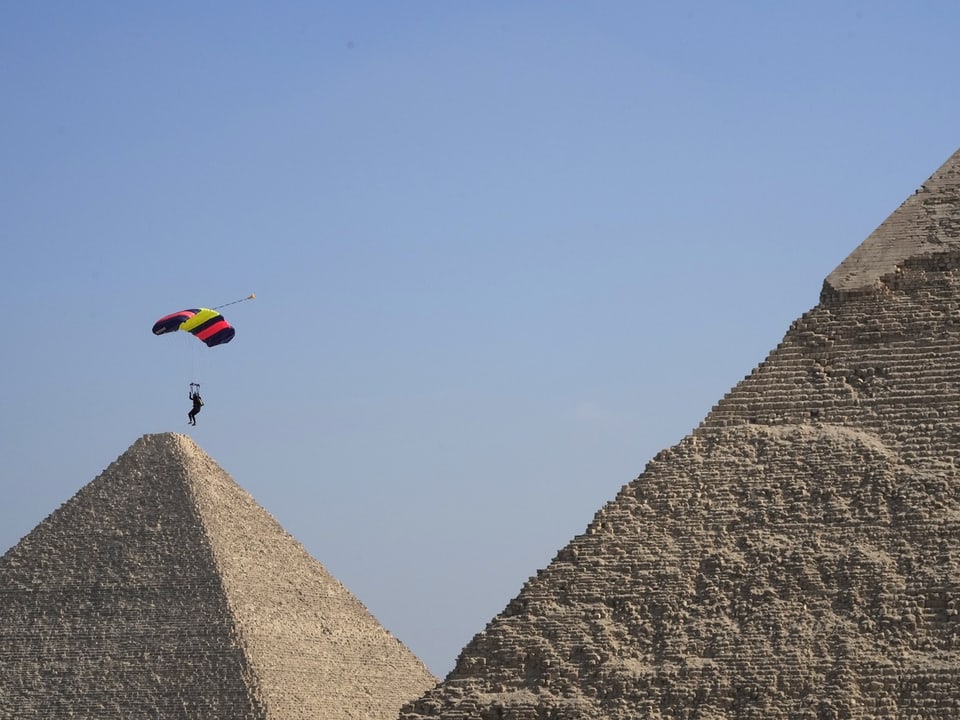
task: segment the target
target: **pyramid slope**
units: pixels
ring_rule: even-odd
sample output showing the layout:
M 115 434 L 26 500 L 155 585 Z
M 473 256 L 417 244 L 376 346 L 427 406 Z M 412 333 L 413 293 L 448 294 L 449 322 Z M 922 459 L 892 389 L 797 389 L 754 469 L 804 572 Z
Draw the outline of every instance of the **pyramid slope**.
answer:
M 430 687 L 434 680 L 414 656 L 375 622 L 366 609 L 188 438 L 173 434 L 145 435 L 107 469 L 37 527 L 0 560 L 0 717 L 37 718 L 76 716 L 106 718 L 150 717 L 259 718 L 394 718 L 400 704 Z
M 193 486 L 228 598 L 249 660 L 269 709 L 280 717 L 354 717 L 394 719 L 400 706 L 436 683 L 436 679 L 410 651 L 385 630 L 356 598 L 244 492 L 238 492 L 233 480 L 188 438 L 178 437 L 189 476 L 203 479 Z
M 463 651 L 447 679 L 401 712 L 402 720 L 492 716 L 517 720 L 582 718 L 762 718 L 766 720 L 893 717 L 956 718 L 960 698 L 960 458 L 960 252 L 951 234 L 960 218 L 953 182 L 927 184 L 944 192 L 925 201 L 938 209 L 940 235 L 920 241 L 910 232 L 886 255 L 897 267 L 846 260 L 830 278 L 817 306 L 794 323 L 770 356 L 723 398 L 691 435 L 661 454 L 597 514 L 585 533 L 573 539 Z M 878 237 L 897 237 L 889 226 L 860 246 L 865 252 Z M 956 154 L 944 167 L 954 173 Z
M 855 292 L 867 289 L 882 281 L 885 276 L 895 274 L 900 266 L 909 260 L 943 252 L 960 250 L 960 217 L 957 212 L 960 205 L 960 150 L 957 150 L 929 179 L 892 214 L 827 277 L 826 285 L 835 292 Z

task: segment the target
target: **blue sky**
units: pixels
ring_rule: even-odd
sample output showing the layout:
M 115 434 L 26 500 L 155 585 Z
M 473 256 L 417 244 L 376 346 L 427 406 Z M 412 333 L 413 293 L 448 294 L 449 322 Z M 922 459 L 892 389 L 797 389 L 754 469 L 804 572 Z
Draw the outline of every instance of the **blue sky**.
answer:
M 449 672 L 460 649 L 657 453 L 694 429 L 715 402 L 774 348 L 794 319 L 816 304 L 823 278 L 960 145 L 955 47 L 960 7 L 948 2 L 631 2 L 412 2 L 0 3 L 0 301 L 4 310 L 0 396 L 0 553 L 7 549 L 147 432 L 186 431 L 439 676 Z M 231 345 L 209 350 L 186 336 L 153 337 L 154 320 L 181 308 L 220 305 L 253 292 L 257 299 L 224 309 L 238 333 Z M 207 403 L 194 429 L 186 426 L 187 384 L 201 381 Z

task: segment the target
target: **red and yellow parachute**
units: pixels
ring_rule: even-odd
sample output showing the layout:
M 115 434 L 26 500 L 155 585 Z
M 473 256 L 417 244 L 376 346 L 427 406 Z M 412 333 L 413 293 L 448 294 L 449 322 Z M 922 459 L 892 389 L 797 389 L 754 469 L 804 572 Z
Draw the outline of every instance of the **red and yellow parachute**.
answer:
M 184 310 L 165 316 L 156 322 L 153 327 L 153 334 L 160 335 L 180 330 L 191 333 L 210 347 L 226 343 L 233 339 L 236 331 L 217 310 L 202 308 Z
M 230 342 L 235 334 L 235 330 L 217 309 L 200 308 L 194 308 L 173 313 L 160 318 L 153 326 L 152 332 L 156 335 L 161 335 L 172 332 L 181 331 L 189 332 L 205 343 L 208 347 L 212 347 Z M 252 294 L 246 298 L 228 304 L 252 299 L 256 296 Z

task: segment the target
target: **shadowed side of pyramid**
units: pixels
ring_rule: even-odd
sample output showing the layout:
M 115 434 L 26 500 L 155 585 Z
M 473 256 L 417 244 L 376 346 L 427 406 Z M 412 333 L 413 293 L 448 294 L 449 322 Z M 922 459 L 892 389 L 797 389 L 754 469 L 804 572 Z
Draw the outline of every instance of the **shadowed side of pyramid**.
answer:
M 249 665 L 240 646 L 219 575 L 182 467 L 170 463 L 164 442 L 148 437 L 142 439 L 0 559 L 0 716 L 13 718 L 86 717 L 116 718 L 145 715 L 147 709 L 161 717 L 267 718 L 263 707 L 258 703 Z
M 780 345 L 714 407 L 700 426 L 677 445 L 662 452 L 597 515 L 584 534 L 573 539 L 463 651 L 447 679 L 401 711 L 402 720 L 493 716 L 512 720 L 666 718 L 754 718 L 768 720 L 910 717 L 945 720 L 960 710 L 960 512 L 960 370 L 960 197 L 957 193 L 957 153 L 827 278 L 818 305 L 792 325 Z
M 76 716 L 104 718 L 152 717 L 175 718 L 393 718 L 400 704 L 430 687 L 434 679 L 411 653 L 377 624 L 367 611 L 187 437 L 171 434 L 145 436 L 0 559 L 0 717 L 40 718 Z

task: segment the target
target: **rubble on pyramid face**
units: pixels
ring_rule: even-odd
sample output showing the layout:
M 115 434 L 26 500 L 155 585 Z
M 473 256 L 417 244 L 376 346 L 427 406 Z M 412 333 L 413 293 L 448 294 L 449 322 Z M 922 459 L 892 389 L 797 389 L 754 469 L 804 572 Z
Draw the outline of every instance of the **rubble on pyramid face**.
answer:
M 960 247 L 960 155 L 955 155 L 828 278 L 819 304 L 795 322 L 767 358 L 721 399 L 692 434 L 661 453 L 598 514 L 463 650 L 453 672 L 438 686 L 402 710 L 401 720 L 453 717 L 502 717 L 514 720 L 733 717 L 771 720 L 902 717 L 955 718 L 960 704 L 960 500 Z
M 298 719 L 307 717 L 393 719 L 400 706 L 432 686 L 436 681 L 412 653 L 377 623 L 367 610 L 187 436 L 169 433 L 145 436 L 0 559 L 0 717 L 43 718 L 66 716 L 68 712 L 97 718 L 174 717 Z

